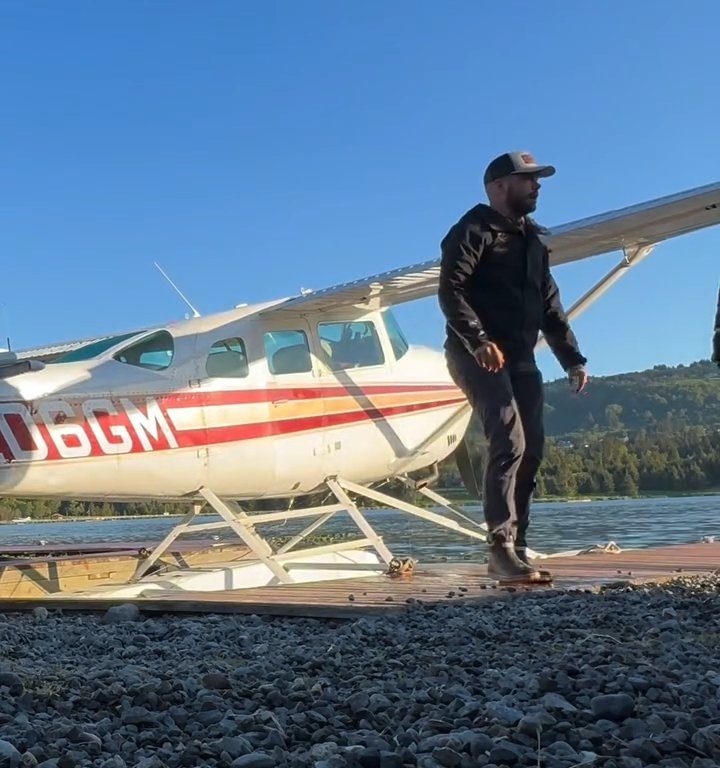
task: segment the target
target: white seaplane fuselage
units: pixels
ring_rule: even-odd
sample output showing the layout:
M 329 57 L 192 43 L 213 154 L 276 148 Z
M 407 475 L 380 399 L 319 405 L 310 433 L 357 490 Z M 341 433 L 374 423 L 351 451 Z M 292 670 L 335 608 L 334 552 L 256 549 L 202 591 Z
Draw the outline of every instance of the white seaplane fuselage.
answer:
M 282 321 L 282 312 L 263 314 L 263 307 L 254 306 L 190 320 L 82 348 L 37 370 L 0 379 L 0 494 L 21 497 L 69 497 L 83 499 L 193 498 L 201 487 L 210 488 L 220 496 L 241 499 L 289 497 L 313 491 L 327 478 L 338 475 L 362 485 L 433 465 L 454 451 L 470 420 L 463 395 L 450 380 L 443 355 L 438 351 L 407 345 L 393 319 L 380 312 L 347 312 Z M 349 362 L 341 359 L 341 345 L 351 345 L 357 341 Z

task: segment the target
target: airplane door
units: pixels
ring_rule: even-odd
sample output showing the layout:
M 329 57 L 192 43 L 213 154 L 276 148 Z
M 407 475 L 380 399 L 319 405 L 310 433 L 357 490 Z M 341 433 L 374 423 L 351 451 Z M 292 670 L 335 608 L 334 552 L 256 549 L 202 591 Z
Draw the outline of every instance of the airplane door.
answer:
M 316 330 L 320 352 L 322 382 L 328 395 L 332 392 L 332 396 L 325 399 L 324 467 L 326 475 L 339 475 L 347 477 L 372 477 L 384 468 L 394 445 L 392 430 L 388 422 L 378 416 L 377 407 L 382 406 L 382 396 L 373 392 L 388 379 L 389 369 L 386 356 L 378 330 L 377 319 L 370 314 L 358 319 L 338 312 L 326 313 L 316 326 Z
M 324 448 L 323 444 L 324 404 L 321 390 L 319 386 L 317 352 L 309 324 L 303 320 L 293 318 L 286 321 L 274 320 L 263 327 L 263 341 L 268 379 L 269 430 L 272 435 L 275 461 L 275 494 L 282 495 L 294 492 L 300 493 L 312 490 L 325 479 L 323 464 Z
M 202 437 L 198 439 L 197 451 L 204 464 L 204 485 L 218 494 L 241 499 L 264 496 L 273 480 L 274 457 L 266 434 L 267 406 L 263 398 L 266 380 L 262 366 L 261 351 L 254 335 L 250 333 L 247 325 L 236 323 L 196 336 L 195 379 L 191 383 L 189 397 L 198 404 L 202 419 Z

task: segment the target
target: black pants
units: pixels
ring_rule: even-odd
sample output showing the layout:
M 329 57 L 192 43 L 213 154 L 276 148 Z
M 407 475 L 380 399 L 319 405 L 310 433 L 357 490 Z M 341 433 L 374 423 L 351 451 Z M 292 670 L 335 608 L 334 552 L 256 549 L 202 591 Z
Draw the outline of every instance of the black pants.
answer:
M 516 370 L 507 367 L 497 373 L 492 373 L 480 367 L 470 355 L 447 354 L 449 374 L 465 395 L 481 422 L 488 442 L 488 455 L 484 479 L 484 515 L 490 533 L 505 537 L 512 536 L 517 546 L 527 546 L 526 535 L 529 522 L 530 504 L 535 484 L 536 475 L 542 460 L 544 441 L 543 410 L 544 398 L 542 376 L 534 366 Z

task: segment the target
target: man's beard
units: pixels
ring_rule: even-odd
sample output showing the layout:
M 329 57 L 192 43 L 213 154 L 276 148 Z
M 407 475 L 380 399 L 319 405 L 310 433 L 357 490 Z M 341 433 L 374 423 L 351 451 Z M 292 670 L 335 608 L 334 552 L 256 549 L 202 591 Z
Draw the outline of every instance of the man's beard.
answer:
M 526 215 L 534 211 L 537 206 L 537 199 L 529 196 L 519 196 L 508 199 L 508 206 L 518 218 Z

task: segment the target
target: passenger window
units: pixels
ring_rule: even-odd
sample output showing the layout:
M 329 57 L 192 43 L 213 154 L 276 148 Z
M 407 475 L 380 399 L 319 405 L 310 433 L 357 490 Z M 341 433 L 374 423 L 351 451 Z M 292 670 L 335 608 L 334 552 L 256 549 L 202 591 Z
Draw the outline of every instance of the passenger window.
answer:
M 409 348 L 409 345 L 392 311 L 386 310 L 383 314 L 388 335 L 396 360 L 398 360 L 406 354 Z
M 264 334 L 264 345 L 270 373 L 278 375 L 307 372 L 312 371 L 312 364 L 307 337 L 304 332 L 291 330 L 268 332 Z
M 368 321 L 354 322 L 320 323 L 318 327 L 321 348 L 326 362 L 332 370 L 341 370 L 351 368 L 372 366 L 384 363 L 384 354 L 374 324 Z
M 173 360 L 174 352 L 174 339 L 167 331 L 159 331 L 125 348 L 113 356 L 115 360 L 123 363 L 153 370 L 162 370 L 168 368 Z
M 243 378 L 248 376 L 249 372 L 248 362 L 244 342 L 239 338 L 229 338 L 214 343 L 211 348 L 206 361 L 206 372 L 209 377 L 226 378 Z

